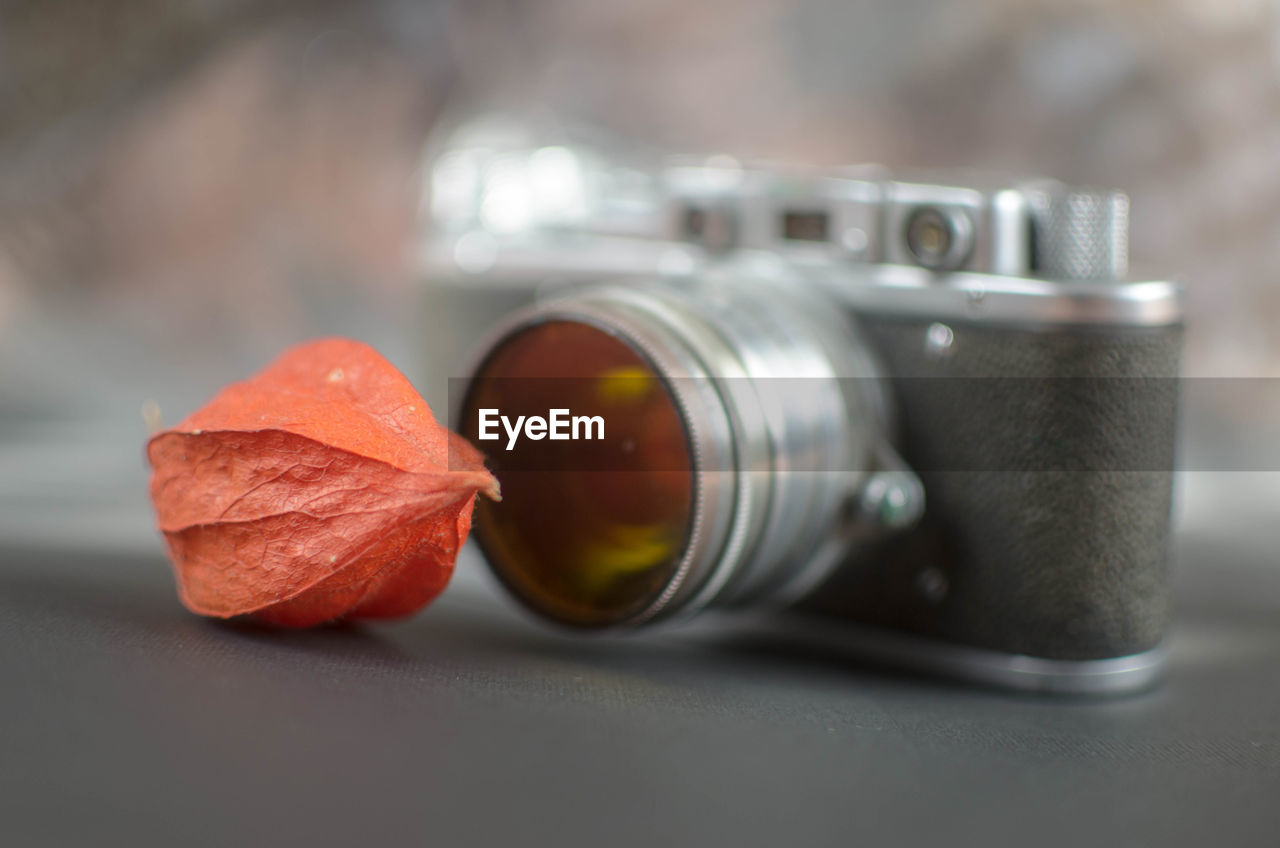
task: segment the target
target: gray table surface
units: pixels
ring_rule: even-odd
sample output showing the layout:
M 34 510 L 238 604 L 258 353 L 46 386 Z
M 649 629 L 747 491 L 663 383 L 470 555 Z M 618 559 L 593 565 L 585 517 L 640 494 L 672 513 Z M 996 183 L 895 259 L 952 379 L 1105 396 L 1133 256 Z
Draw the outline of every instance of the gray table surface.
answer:
M 0 563 L 0 845 L 112 844 L 755 845 L 947 844 L 1126 845 L 1280 845 L 1280 569 L 1270 568 L 1266 547 L 1182 541 L 1177 582 L 1181 605 L 1167 683 L 1138 697 L 1100 702 L 1014 695 L 886 673 L 766 644 L 661 635 L 622 640 L 573 639 L 531 625 L 495 596 L 464 562 L 465 577 L 425 614 L 398 624 L 287 633 L 198 619 L 181 609 L 160 556 L 8 550 Z

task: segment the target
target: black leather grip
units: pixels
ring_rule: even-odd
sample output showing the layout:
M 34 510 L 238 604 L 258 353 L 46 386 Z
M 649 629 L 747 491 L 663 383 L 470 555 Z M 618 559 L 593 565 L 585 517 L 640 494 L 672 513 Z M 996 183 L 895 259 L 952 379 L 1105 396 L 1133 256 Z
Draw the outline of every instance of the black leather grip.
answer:
M 1125 656 L 1155 647 L 1165 633 L 1169 610 L 1167 569 L 1181 328 L 1001 328 L 953 322 L 930 332 L 931 322 L 870 317 L 860 320 L 863 335 L 883 358 L 899 410 L 900 450 L 925 483 L 927 506 L 921 525 L 911 532 L 865 546 L 802 605 L 807 608 L 982 648 L 1047 658 L 1079 660 Z

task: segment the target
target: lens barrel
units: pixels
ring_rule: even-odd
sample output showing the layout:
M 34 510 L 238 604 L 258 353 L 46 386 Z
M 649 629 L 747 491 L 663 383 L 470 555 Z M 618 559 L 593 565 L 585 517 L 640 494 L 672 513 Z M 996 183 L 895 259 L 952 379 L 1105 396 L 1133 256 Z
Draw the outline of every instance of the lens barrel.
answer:
M 870 470 L 890 413 L 875 364 L 845 312 L 798 280 L 727 272 L 694 280 L 584 289 L 525 310 L 503 323 L 481 350 L 457 417 L 458 429 L 486 453 L 505 490 L 503 503 L 477 503 L 473 531 L 493 571 L 520 602 L 553 621 L 584 627 L 628 626 L 717 606 L 789 604 L 815 586 L 842 560 L 848 545 L 846 523 Z M 614 446 L 526 439 L 513 446 L 477 439 L 482 409 L 563 409 L 591 402 Z M 643 391 L 653 409 L 643 413 L 607 404 L 638 393 L 618 375 L 655 383 Z M 664 545 L 645 547 L 660 536 Z

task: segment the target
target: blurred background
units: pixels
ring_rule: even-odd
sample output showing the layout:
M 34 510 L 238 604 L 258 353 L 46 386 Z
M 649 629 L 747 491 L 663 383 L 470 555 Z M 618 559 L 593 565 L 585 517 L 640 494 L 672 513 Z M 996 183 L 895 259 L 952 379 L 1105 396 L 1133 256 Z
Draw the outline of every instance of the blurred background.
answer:
M 539 125 L 590 125 L 647 147 L 830 164 L 875 160 L 895 167 L 975 166 L 1120 187 L 1132 197 L 1134 267 L 1187 284 L 1190 320 L 1184 372 L 1203 378 L 1280 378 L 1280 10 L 1275 0 L 880 0 L 856 4 L 832 0 L 556 0 L 493 2 L 184 0 L 6 2 L 0 5 L 0 539 L 10 544 L 158 551 L 146 499 L 144 408 L 175 424 L 225 383 L 255 371 L 288 344 L 325 333 L 355 336 L 376 345 L 431 396 L 442 394 L 424 357 L 426 339 L 449 319 L 423 308 L 418 208 L 426 140 L 481 113 Z M 1276 473 L 1246 473 L 1250 457 L 1277 448 L 1276 392 L 1236 391 L 1187 411 L 1186 450 L 1231 454 L 1222 472 L 1183 474 L 1179 510 L 1184 530 L 1237 538 L 1242 528 L 1272 527 L 1280 512 Z

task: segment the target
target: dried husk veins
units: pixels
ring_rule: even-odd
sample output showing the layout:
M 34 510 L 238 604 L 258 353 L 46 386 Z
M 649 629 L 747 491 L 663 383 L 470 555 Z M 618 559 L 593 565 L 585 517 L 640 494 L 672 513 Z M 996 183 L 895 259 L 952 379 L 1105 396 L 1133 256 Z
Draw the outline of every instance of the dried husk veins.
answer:
M 295 347 L 254 378 L 228 387 L 175 428 L 156 434 L 147 449 L 154 470 L 150 493 L 173 561 L 182 602 L 194 612 L 223 618 L 248 613 L 284 626 L 307 626 L 341 617 L 395 618 L 413 613 L 446 587 L 456 555 L 467 535 L 476 492 L 498 498 L 498 487 L 476 451 L 435 422 L 427 406 L 405 377 L 369 346 L 345 339 L 327 339 Z

